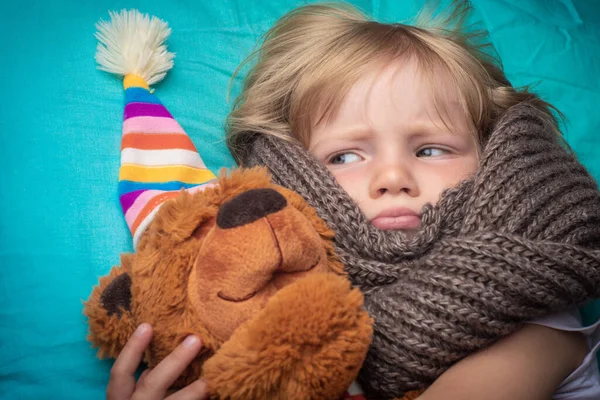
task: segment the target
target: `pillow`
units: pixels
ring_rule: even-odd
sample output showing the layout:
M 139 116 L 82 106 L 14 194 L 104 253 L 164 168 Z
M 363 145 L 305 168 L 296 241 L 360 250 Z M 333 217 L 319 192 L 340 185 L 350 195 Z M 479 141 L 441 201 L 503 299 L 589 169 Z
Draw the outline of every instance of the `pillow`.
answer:
M 122 83 L 112 75 L 95 70 L 95 22 L 109 17 L 107 11 L 133 7 L 166 20 L 173 29 L 168 48 L 176 53 L 175 67 L 156 88 L 158 95 L 191 137 L 211 170 L 235 165 L 223 141 L 223 123 L 230 105 L 226 97 L 230 76 L 258 39 L 280 15 L 302 3 L 295 0 L 268 1 L 168 2 L 153 0 L 116 2 L 105 0 L 90 2 L 33 0 L 25 7 L 17 2 L 1 2 L 0 42 L 5 56 L 0 68 L 4 81 L 0 109 L 0 199 L 0 334 L 0 392 L 6 398 L 33 399 L 50 397 L 64 399 L 103 398 L 111 361 L 99 361 L 85 339 L 87 328 L 81 307 L 98 278 L 119 262 L 119 253 L 132 250 L 131 238 L 121 213 L 117 193 L 123 99 Z M 479 0 L 473 2 L 479 17 L 491 31 L 491 37 L 504 60 L 509 77 L 517 86 L 540 80 L 538 91 L 567 115 L 566 138 L 596 177 L 600 177 L 600 159 L 594 156 L 600 142 L 600 114 L 587 105 L 600 104 L 600 43 L 600 5 L 585 1 L 547 0 L 511 5 L 505 1 Z M 408 20 L 418 9 L 422 1 L 358 0 L 353 2 L 374 17 L 387 21 Z M 555 12 L 555 6 L 568 12 Z

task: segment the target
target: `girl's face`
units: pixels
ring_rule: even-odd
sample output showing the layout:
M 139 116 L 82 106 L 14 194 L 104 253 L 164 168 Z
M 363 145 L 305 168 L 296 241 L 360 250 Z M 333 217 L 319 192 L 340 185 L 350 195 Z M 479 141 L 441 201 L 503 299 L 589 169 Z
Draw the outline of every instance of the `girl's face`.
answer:
M 420 210 L 427 203 L 435 204 L 443 190 L 454 186 L 474 173 L 478 165 L 478 145 L 474 136 L 469 132 L 467 120 L 457 100 L 458 95 L 449 84 L 437 89 L 444 94 L 448 128 L 435 108 L 430 88 L 423 80 L 415 60 L 400 60 L 387 64 L 381 69 L 375 68 L 351 88 L 337 113 L 330 120 L 325 119 L 312 130 L 308 150 L 328 168 L 374 226 L 380 229 L 412 230 L 420 226 Z

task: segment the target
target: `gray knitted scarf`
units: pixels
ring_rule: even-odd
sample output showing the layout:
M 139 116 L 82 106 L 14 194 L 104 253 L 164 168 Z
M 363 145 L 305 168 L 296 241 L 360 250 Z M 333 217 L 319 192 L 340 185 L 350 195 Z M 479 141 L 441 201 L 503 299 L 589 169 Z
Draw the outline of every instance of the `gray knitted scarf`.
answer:
M 335 232 L 335 245 L 351 279 L 365 294 L 365 306 L 375 321 L 373 342 L 359 377 L 361 383 L 369 395 L 379 399 L 401 396 L 405 391 L 427 387 L 455 362 L 518 329 L 524 322 L 583 303 L 600 295 L 600 197 L 596 182 L 554 133 L 538 110 L 527 104 L 520 104 L 506 111 L 496 124 L 485 145 L 478 170 L 472 178 L 444 192 L 436 206 L 426 205 L 422 211 L 422 226 L 416 234 L 409 237 L 398 231 L 382 231 L 373 227 L 328 171 L 299 145 L 269 136 L 254 135 L 242 162 L 244 166 L 263 165 L 269 168 L 275 182 L 300 193 Z

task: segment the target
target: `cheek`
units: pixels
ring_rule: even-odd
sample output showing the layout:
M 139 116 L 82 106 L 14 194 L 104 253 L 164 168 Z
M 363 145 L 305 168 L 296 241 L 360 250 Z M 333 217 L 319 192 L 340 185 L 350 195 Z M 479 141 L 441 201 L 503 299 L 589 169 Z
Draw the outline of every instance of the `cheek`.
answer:
M 429 201 L 433 202 L 437 201 L 444 190 L 450 188 L 457 186 L 460 182 L 471 177 L 477 171 L 478 162 L 476 158 L 463 160 L 459 163 L 454 163 L 442 166 L 437 166 L 423 172 L 422 181 L 426 192 L 427 192 Z
M 365 182 L 365 177 L 364 173 L 360 173 L 357 168 L 351 168 L 344 170 L 329 170 L 335 178 L 337 182 L 355 202 L 360 203 L 363 198 L 367 195 L 367 190 Z
M 458 163 L 452 168 L 449 169 L 447 178 L 449 182 L 453 182 L 451 186 L 457 186 L 460 182 L 473 176 L 477 170 L 479 162 L 477 157 L 473 156 L 465 159 Z

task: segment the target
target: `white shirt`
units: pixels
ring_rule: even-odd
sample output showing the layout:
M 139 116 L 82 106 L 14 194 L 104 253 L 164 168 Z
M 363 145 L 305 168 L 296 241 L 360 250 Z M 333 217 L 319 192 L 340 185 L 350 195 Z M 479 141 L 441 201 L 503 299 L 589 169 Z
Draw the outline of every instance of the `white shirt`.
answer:
M 569 375 L 561 384 L 552 398 L 558 400 L 600 400 L 600 371 L 598 367 L 596 354 L 600 346 L 600 319 L 588 326 L 583 326 L 580 313 L 576 307 L 567 311 L 551 315 L 531 322 L 540 325 L 564 331 L 574 331 L 579 332 L 586 336 L 589 348 L 589 351 L 580 366 Z

